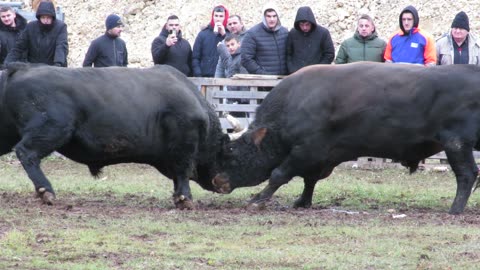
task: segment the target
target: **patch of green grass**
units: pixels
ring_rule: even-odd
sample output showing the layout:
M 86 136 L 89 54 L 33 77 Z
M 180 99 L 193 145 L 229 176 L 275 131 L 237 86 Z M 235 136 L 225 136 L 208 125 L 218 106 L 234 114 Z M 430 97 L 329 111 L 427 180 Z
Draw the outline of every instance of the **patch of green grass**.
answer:
M 476 269 L 480 260 L 480 218 L 477 210 L 480 199 L 477 193 L 471 196 L 466 215 L 452 216 L 447 213 L 455 193 L 456 186 L 453 174 L 420 172 L 412 175 L 401 169 L 370 171 L 336 169 L 332 176 L 318 183 L 314 197 L 314 210 L 294 210 L 289 208 L 303 189 L 303 181 L 295 178 L 276 193 L 271 204 L 264 211 L 248 211 L 243 208 L 250 197 L 265 186 L 238 189 L 229 195 L 219 195 L 203 190 L 192 181 L 192 192 L 199 209 L 192 211 L 175 211 L 171 198 L 173 183 L 150 167 L 141 165 L 122 165 L 107 167 L 99 179 L 91 178 L 86 167 L 72 162 L 55 159 L 46 160 L 42 166 L 57 192 L 58 203 L 53 206 L 42 205 L 32 196 L 33 187 L 20 165 L 13 160 L 0 162 L 0 269 Z M 405 218 L 393 218 L 390 208 L 395 214 L 406 213 Z

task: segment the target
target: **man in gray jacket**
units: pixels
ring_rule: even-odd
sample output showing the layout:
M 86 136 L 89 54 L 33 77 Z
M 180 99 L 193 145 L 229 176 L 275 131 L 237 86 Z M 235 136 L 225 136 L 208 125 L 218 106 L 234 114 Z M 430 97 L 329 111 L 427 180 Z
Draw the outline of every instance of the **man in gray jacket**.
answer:
M 241 63 L 247 70 L 251 74 L 287 75 L 286 52 L 286 48 L 288 32 L 287 28 L 281 26 L 278 9 L 272 5 L 268 5 L 263 8 L 263 14 L 262 22 L 256 25 L 247 31 L 242 41 Z
M 452 23 L 450 32 L 446 35 L 442 37 L 436 42 L 437 62 L 439 65 L 462 64 L 467 64 L 480 65 L 480 44 L 470 32 L 469 19 L 465 12 L 461 11 L 455 17 Z

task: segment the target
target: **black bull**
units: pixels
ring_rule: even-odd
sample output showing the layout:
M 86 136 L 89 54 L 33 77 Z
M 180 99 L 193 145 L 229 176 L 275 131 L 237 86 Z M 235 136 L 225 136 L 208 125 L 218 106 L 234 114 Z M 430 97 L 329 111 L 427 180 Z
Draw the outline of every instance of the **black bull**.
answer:
M 87 165 L 92 175 L 96 176 L 101 172 L 101 168 L 108 165 L 129 162 L 149 164 L 174 181 L 174 201 L 179 208 L 193 208 L 188 180 L 192 178 L 207 190 L 214 190 L 211 183 L 215 170 L 215 161 L 225 137 L 221 130 L 218 118 L 194 85 L 182 74 L 169 66 L 157 66 L 149 69 L 101 68 L 68 69 L 43 66 L 33 68 L 23 64 L 12 64 L 2 75 L 0 95 L 0 155 L 10 152 L 13 148 L 38 193 L 45 203 L 51 204 L 55 194 L 50 183 L 40 168 L 41 159 L 55 151 L 77 162 Z
M 219 173 L 213 181 L 218 191 L 227 193 L 238 187 L 257 185 L 269 178 L 268 186 L 252 199 L 250 203 L 258 203 L 269 199 L 277 189 L 295 176 L 303 176 L 305 186 L 302 194 L 295 204 L 298 208 L 311 206 L 313 190 L 318 180 L 329 176 L 333 169 L 342 162 L 365 156 L 388 158 L 400 161 L 414 173 L 420 161 L 440 151 L 445 151 L 457 181 L 457 192 L 449 213 L 456 214 L 463 212 L 477 177 L 478 169 L 472 153 L 473 149 L 480 149 L 480 67 L 468 65 L 443 66 L 428 68 L 410 65 L 371 63 L 359 63 L 347 65 L 307 67 L 288 77 L 275 87 L 258 108 L 255 120 L 241 138 L 226 145 L 225 157 Z

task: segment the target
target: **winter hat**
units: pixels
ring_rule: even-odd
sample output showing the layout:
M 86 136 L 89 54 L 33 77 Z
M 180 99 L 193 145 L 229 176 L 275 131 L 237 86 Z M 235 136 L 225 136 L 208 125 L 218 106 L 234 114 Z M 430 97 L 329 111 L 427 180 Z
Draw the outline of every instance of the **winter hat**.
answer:
M 124 25 L 119 16 L 115 14 L 110 14 L 106 19 L 105 23 L 107 31 L 118 26 L 122 26 Z
M 466 13 L 462 11 L 461 10 L 455 17 L 452 23 L 451 28 L 457 28 L 466 29 L 464 30 L 470 31 L 469 24 L 469 19 Z

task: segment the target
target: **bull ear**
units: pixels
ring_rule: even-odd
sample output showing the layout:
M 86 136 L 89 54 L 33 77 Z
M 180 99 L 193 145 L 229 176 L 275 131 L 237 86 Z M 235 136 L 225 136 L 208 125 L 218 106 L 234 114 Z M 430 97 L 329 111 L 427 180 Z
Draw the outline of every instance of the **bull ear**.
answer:
M 260 144 L 264 138 L 267 132 L 267 128 L 258 128 L 253 132 L 252 136 L 254 143 L 258 148 Z

